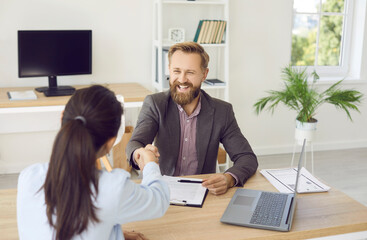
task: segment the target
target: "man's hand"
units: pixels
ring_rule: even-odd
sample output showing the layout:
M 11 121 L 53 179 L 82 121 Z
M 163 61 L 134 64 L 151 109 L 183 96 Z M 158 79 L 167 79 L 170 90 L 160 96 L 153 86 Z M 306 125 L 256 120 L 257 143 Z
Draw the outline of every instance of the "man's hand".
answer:
M 124 236 L 125 240 L 148 240 L 148 238 L 147 238 L 141 233 L 133 231 L 123 231 Z
M 153 152 L 153 153 L 156 157 L 158 160 L 160 155 L 157 147 L 150 144 L 147 144 L 145 147 L 145 149 L 150 151 Z
M 135 150 L 133 154 L 134 161 L 139 167 L 142 172 L 144 167 L 148 162 L 152 161 L 156 162 L 158 165 L 159 161 L 159 157 L 160 155 L 158 151 L 158 148 L 150 144 L 149 144 L 145 146 L 147 147 L 142 147 L 140 148 Z
M 227 173 L 223 173 L 225 174 L 219 173 L 221 174 L 215 174 L 208 178 L 209 179 L 204 179 L 202 185 L 208 189 L 209 191 L 210 192 L 215 195 L 218 195 L 226 193 L 228 189 L 232 187 L 235 183 L 235 179 L 229 174 Z
M 134 151 L 134 157 L 141 171 L 143 171 L 144 168 L 146 164 L 150 162 L 154 162 L 158 163 L 159 160 L 158 159 L 155 154 L 151 151 L 146 149 L 147 148 L 140 148 Z

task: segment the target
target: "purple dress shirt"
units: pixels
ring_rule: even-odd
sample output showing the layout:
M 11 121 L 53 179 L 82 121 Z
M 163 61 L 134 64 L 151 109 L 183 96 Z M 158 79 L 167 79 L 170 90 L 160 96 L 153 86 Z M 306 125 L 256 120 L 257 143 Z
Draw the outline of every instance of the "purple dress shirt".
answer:
M 201 102 L 200 99 L 198 105 L 192 114 L 189 117 L 181 106 L 177 104 L 179 110 L 180 124 L 181 130 L 180 143 L 180 147 L 178 159 L 175 170 L 174 176 L 192 175 L 197 174 L 197 169 L 198 163 L 196 147 L 196 129 L 197 117 L 200 112 L 201 108 Z
M 196 129 L 197 117 L 200 112 L 201 108 L 201 99 L 199 99 L 198 105 L 192 114 L 189 117 L 184 110 L 180 105 L 176 104 L 178 108 L 179 112 L 181 132 L 180 143 L 180 147 L 178 159 L 175 170 L 174 175 L 175 176 L 193 175 L 198 174 L 197 171 L 198 161 L 197 157 L 196 144 Z M 228 173 L 235 178 L 235 186 L 238 182 L 238 177 L 228 171 Z

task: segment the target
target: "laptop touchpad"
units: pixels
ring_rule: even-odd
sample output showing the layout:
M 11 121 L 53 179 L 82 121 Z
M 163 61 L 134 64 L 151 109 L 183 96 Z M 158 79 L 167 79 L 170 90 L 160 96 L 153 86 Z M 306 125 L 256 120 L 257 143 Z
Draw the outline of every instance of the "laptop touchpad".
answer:
M 244 196 L 238 195 L 233 203 L 234 205 L 251 206 L 253 202 L 255 199 L 255 197 Z

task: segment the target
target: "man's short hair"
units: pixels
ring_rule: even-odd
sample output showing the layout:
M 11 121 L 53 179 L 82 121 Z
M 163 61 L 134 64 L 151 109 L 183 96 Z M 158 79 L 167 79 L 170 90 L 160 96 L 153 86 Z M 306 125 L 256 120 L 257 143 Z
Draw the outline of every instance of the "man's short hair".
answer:
M 195 42 L 181 42 L 183 43 L 178 43 L 174 45 L 171 46 L 169 50 L 168 55 L 169 64 L 170 64 L 172 55 L 177 51 L 181 51 L 185 53 L 196 53 L 200 55 L 201 59 L 201 67 L 203 71 L 208 68 L 209 58 L 209 56 L 201 45 Z

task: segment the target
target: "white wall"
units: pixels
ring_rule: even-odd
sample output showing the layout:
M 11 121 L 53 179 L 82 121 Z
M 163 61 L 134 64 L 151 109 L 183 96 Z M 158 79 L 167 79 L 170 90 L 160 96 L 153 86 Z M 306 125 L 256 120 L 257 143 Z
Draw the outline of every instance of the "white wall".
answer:
M 47 78 L 29 78 L 21 79 L 17 77 L 17 30 L 24 29 L 93 29 L 93 75 L 58 77 L 60 84 L 81 84 L 115 82 L 138 82 L 150 88 L 151 76 L 152 0 L 105 0 L 0 0 L 0 87 L 19 86 L 41 86 L 47 84 Z M 281 86 L 280 69 L 288 64 L 291 50 L 292 0 L 230 0 L 230 101 L 234 106 L 238 122 L 244 134 L 249 140 L 257 154 L 292 152 L 293 142 L 295 113 L 281 107 L 272 115 L 266 112 L 256 116 L 252 106 L 267 90 L 276 89 Z M 350 122 L 344 113 L 326 105 L 319 109 L 317 116 L 319 121 L 317 137 L 315 144 L 315 150 L 367 147 L 367 96 L 361 109 L 361 114 L 353 113 L 354 122 Z M 54 133 L 41 132 L 32 134 L 26 133 L 22 138 L 4 135 L 0 139 L 0 149 L 6 149 L 13 152 L 17 159 L 22 159 L 18 148 L 25 144 L 30 144 L 33 135 L 42 146 L 51 140 Z M 367 94 L 367 70 L 363 70 L 362 77 L 365 83 L 345 85 L 349 88 L 353 87 Z M 42 150 L 38 149 L 35 154 L 29 154 L 33 161 L 46 158 L 49 149 Z M 367 49 L 363 48 L 363 66 L 367 65 Z M 1 173 L 7 159 L 2 158 L 0 153 Z M 32 147 L 26 146 L 22 152 L 31 151 Z M 367 46 L 367 36 L 363 45 Z
M 48 29 L 91 29 L 93 33 L 93 75 L 58 77 L 59 84 L 81 84 L 113 82 L 140 82 L 146 85 L 150 85 L 151 70 L 151 35 L 152 5 L 150 1 L 144 0 L 131 1 L 127 0 L 111 0 L 105 1 L 93 0 L 0 0 L 0 87 L 11 86 L 34 86 L 47 85 L 47 78 L 18 78 L 17 61 L 17 30 Z
M 257 116 L 255 115 L 253 105 L 258 99 L 266 95 L 267 90 L 279 90 L 283 84 L 280 77 L 281 69 L 289 63 L 291 52 L 292 4 L 293 0 L 252 0 L 248 1 L 236 0 L 231 0 L 230 5 L 230 82 L 230 101 L 234 106 L 241 129 L 252 145 L 257 154 L 267 154 L 289 152 L 293 151 L 295 119 L 296 114 L 281 106 L 274 113 L 264 112 Z M 362 76 L 363 84 L 346 84 L 345 87 L 358 89 L 366 95 L 364 104 L 360 108 L 361 114 L 352 112 L 353 122 L 349 121 L 345 113 L 337 110 L 332 106 L 325 105 L 320 108 L 316 116 L 319 122 L 314 148 L 318 150 L 367 147 L 367 79 L 366 70 L 363 71 Z M 367 63 L 367 48 L 363 50 L 364 70 Z M 364 45 L 367 46 L 367 37 L 364 37 Z M 322 84 L 321 89 L 330 86 Z M 364 35 L 367 36 L 367 28 Z

